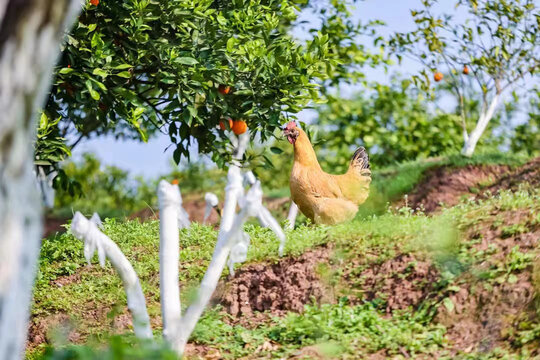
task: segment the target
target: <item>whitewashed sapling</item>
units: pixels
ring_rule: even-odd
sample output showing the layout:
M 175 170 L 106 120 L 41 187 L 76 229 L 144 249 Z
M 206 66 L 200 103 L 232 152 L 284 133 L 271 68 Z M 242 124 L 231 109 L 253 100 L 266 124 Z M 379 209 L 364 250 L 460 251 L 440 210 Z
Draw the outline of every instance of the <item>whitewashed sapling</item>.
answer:
M 75 237 L 84 242 L 84 255 L 89 265 L 91 260 L 97 249 L 99 264 L 104 268 L 106 259 L 109 259 L 112 265 L 118 273 L 123 283 L 127 298 L 127 304 L 132 316 L 135 335 L 139 338 L 144 339 L 152 339 L 152 332 L 149 317 L 147 311 L 145 298 L 142 290 L 138 276 L 130 263 L 117 245 L 110 238 L 100 231 L 98 227 L 101 223 L 98 215 L 96 214 L 89 220 L 77 211 L 74 216 L 71 225 L 70 231 Z

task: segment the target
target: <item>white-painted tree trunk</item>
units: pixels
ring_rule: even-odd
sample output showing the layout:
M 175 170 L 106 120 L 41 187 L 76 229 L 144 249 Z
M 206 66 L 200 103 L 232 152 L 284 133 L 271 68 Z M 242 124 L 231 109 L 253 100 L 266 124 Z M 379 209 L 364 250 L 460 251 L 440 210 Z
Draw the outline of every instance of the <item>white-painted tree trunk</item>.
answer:
M 211 214 L 212 209 L 217 207 L 219 202 L 219 201 L 216 195 L 212 193 L 206 193 L 205 196 L 205 204 L 206 204 L 204 216 L 203 221 L 202 223 L 205 224 L 209 218 Z
M 281 227 L 277 221 L 272 215 L 268 209 L 261 204 L 257 217 L 261 226 L 269 228 L 274 232 L 280 241 L 279 252 L 279 256 L 283 256 L 283 253 L 286 240 L 286 237 Z M 249 185 L 254 185 L 257 181 L 254 175 L 250 170 L 244 174 L 244 182 Z
M 195 326 L 207 305 L 217 285 L 226 264 L 227 257 L 233 245 L 239 237 L 243 236 L 243 226 L 248 217 L 252 217 L 256 216 L 260 208 L 262 200 L 262 189 L 258 181 L 249 191 L 246 195 L 245 200 L 245 205 L 237 215 L 232 214 L 234 219 L 229 230 L 220 239 L 218 236 L 218 243 L 210 264 L 201 283 L 196 300 L 187 310 L 181 322 L 179 337 L 180 345 L 176 350 L 179 354 L 183 354 L 187 342 Z
M 280 257 L 283 256 L 284 248 L 286 240 L 286 236 L 281 227 L 275 218 L 273 217 L 268 209 L 261 205 L 261 207 L 258 212 L 257 216 L 261 224 L 267 224 L 262 226 L 270 228 L 276 235 L 280 241 L 279 249 L 278 252 Z
M 0 359 L 17 359 L 22 357 L 26 337 L 31 295 L 42 232 L 41 203 L 33 170 L 33 151 L 32 144 L 35 137 L 37 112 L 43 103 L 50 84 L 53 65 L 60 51 L 60 43 L 64 31 L 74 18 L 81 5 L 80 1 L 70 0 L 2 0 L 0 4 Z
M 181 316 L 181 307 L 179 285 L 179 224 L 182 224 L 178 220 L 180 215 L 181 203 L 181 195 L 178 186 L 171 184 L 163 179 L 158 186 L 158 195 L 160 211 L 160 292 L 163 326 L 163 337 L 174 349 L 179 345 L 174 342 L 179 338 L 177 337 Z
M 224 207 L 222 213 L 222 218 L 217 242 L 212 259 L 203 278 L 196 298 L 193 303 L 189 306 L 181 320 L 180 329 L 177 335 L 178 336 L 174 350 L 179 354 L 183 353 L 189 337 L 208 303 L 218 283 L 226 263 L 231 247 L 230 239 L 233 239 L 235 235 L 233 229 L 241 228 L 247 215 L 247 210 L 235 217 L 235 212 L 239 197 L 243 194 L 242 177 L 239 165 L 239 161 L 243 156 L 249 140 L 249 134 L 245 133 L 240 135 L 237 141 L 232 141 L 234 146 L 233 162 L 229 168 Z
M 296 218 L 298 214 L 298 207 L 295 203 L 291 201 L 290 209 L 289 210 L 287 219 L 288 221 L 286 228 L 289 229 L 294 229 L 296 221 Z
M 493 117 L 500 98 L 500 94 L 496 94 L 486 111 L 481 113 L 480 117 L 473 131 L 471 132 L 466 140 L 462 149 L 462 155 L 470 157 L 474 152 L 477 144 L 480 138 L 486 129 L 489 122 Z
M 105 260 L 109 259 L 112 265 L 119 275 L 123 283 L 127 298 L 127 304 L 132 316 L 132 320 L 135 334 L 138 338 L 145 339 L 152 339 L 152 331 L 150 325 L 150 320 L 147 311 L 145 298 L 140 283 L 138 276 L 130 263 L 117 245 L 107 236 L 100 231 L 98 227 L 100 223 L 99 217 L 95 213 L 91 220 L 86 219 L 81 213 L 77 211 L 74 216 L 71 225 L 70 232 L 77 238 L 84 242 L 84 252 L 86 260 L 89 264 L 97 249 L 99 261 L 101 266 L 105 266 Z

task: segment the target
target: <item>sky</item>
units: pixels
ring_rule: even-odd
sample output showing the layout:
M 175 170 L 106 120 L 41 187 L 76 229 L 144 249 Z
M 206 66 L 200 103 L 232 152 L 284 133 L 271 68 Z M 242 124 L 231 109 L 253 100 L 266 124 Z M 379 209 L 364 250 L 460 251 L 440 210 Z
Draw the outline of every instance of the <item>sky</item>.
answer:
M 79 144 L 73 151 L 73 158 L 76 162 L 83 154 L 89 152 L 94 153 L 101 162 L 106 165 L 113 165 L 128 171 L 133 175 L 141 175 L 147 178 L 155 178 L 170 171 L 172 167 L 172 149 L 165 151 L 170 142 L 168 135 L 159 135 L 145 143 L 136 141 L 116 140 L 112 137 L 101 137 L 88 140 Z M 410 9 L 420 8 L 420 0 L 365 0 L 357 3 L 354 12 L 354 17 L 364 22 L 369 20 L 378 19 L 386 23 L 386 27 L 381 29 L 381 35 L 387 35 L 396 31 L 403 32 L 412 30 L 414 24 L 410 15 Z M 368 71 L 368 80 L 375 80 L 381 82 L 388 82 L 390 75 L 385 73 L 381 68 Z M 419 66 L 411 61 L 404 61 L 401 67 L 393 66 L 394 69 L 402 74 L 409 74 L 415 72 Z M 300 120 L 308 122 L 314 115 L 313 111 L 305 111 L 299 114 Z M 444 0 L 442 8 L 446 11 L 453 11 L 453 1 Z

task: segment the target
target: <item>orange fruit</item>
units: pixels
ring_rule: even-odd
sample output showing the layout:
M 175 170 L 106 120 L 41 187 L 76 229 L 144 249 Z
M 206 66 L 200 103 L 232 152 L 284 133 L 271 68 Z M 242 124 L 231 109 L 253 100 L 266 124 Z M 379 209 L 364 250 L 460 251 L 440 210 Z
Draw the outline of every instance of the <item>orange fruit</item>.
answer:
M 232 87 L 221 84 L 220 86 L 219 84 L 218 90 L 221 94 L 226 95 L 230 93 L 231 92 L 231 88 Z
M 90 3 L 94 6 L 98 6 L 99 2 L 99 0 L 90 0 Z
M 463 69 L 463 74 L 468 75 L 470 71 L 468 67 L 467 66 L 466 64 Z
M 230 118 L 228 121 L 228 127 L 227 129 L 226 124 L 223 119 L 220 121 L 219 126 L 222 131 L 224 131 L 228 129 L 232 129 L 233 127 L 233 122 Z
M 176 185 L 180 184 L 179 183 L 178 179 L 173 179 L 171 182 L 171 184 Z
M 236 120 L 238 121 L 234 121 L 233 124 L 232 129 L 235 134 L 238 135 L 245 133 L 247 130 L 247 125 L 245 121 L 241 120 Z
M 443 78 L 444 77 L 442 73 L 440 72 L 436 72 L 434 75 L 434 80 L 437 82 L 441 81 Z

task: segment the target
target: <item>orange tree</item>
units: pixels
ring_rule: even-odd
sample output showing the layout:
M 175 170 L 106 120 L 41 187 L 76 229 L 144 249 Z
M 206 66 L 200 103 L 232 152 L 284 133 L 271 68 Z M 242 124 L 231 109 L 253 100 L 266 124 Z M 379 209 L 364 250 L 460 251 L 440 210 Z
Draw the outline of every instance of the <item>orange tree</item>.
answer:
M 355 67 L 353 74 L 359 77 L 361 67 L 378 63 L 381 55 L 367 53 L 364 48 L 355 44 L 356 37 L 371 31 L 372 24 L 354 24 L 342 0 L 334 0 L 321 7 L 319 1 L 293 0 L 183 0 L 161 1 L 134 0 L 112 1 L 104 0 L 94 5 L 89 2 L 69 35 L 56 71 L 55 81 L 42 117 L 43 128 L 49 130 L 47 141 L 65 142 L 66 137 L 74 140 L 63 149 L 59 148 L 52 154 L 36 153 L 37 162 L 52 172 L 59 160 L 67 155 L 70 148 L 86 137 L 107 134 L 145 141 L 158 131 L 168 135 L 174 148 L 173 157 L 177 163 L 182 156 L 189 157 L 188 149 L 196 142 L 200 153 L 209 154 L 220 167 L 227 161 L 226 138 L 219 126 L 221 119 L 244 120 L 253 137 L 259 135 L 262 140 L 268 139 L 283 122 L 285 116 L 289 118 L 310 104 L 321 101 L 319 88 L 325 81 L 349 78 L 348 68 Z M 298 14 L 307 6 L 324 20 L 321 25 L 306 30 L 313 35 L 306 41 L 296 41 L 289 32 L 296 25 Z
M 439 0 L 422 0 L 423 8 L 411 11 L 417 29 L 407 33 L 396 33 L 389 42 L 390 48 L 400 61 L 403 56 L 411 57 L 425 65 L 420 75 L 413 76 L 413 81 L 424 90 L 429 90 L 431 83 L 431 73 L 448 72 L 444 79 L 450 83 L 453 91 L 459 101 L 463 141 L 462 154 L 468 156 L 472 155 L 479 140 L 493 118 L 505 93 L 518 88 L 526 91 L 538 78 L 540 67 L 540 16 L 539 9 L 534 0 L 457 0 L 456 9 L 452 14 L 442 13 L 436 14 Z M 477 118 L 473 118 L 467 114 L 466 107 L 467 89 L 471 89 L 482 97 L 481 110 Z

